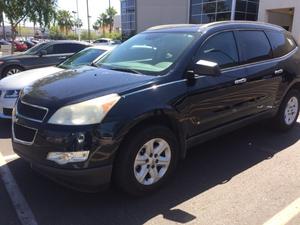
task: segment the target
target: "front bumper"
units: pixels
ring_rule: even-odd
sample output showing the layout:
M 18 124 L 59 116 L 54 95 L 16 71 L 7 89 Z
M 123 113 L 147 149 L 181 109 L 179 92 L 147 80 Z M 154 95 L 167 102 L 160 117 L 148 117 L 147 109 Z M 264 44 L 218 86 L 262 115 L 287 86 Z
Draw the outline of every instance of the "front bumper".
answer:
M 31 143 L 26 142 L 24 143 L 15 137 L 15 128 L 12 129 L 13 135 L 12 143 L 14 152 L 26 160 L 29 161 L 33 169 L 40 173 L 61 184 L 77 190 L 92 192 L 100 190 L 108 186 L 110 182 L 114 157 L 120 142 L 112 139 L 104 125 L 95 125 L 78 127 L 62 126 L 57 126 L 30 121 L 20 118 L 13 118 L 13 126 L 18 125 L 34 128 L 36 132 L 33 142 Z M 81 151 L 83 150 L 88 150 L 90 151 L 88 159 L 83 162 L 69 163 L 64 165 L 60 165 L 52 161 L 47 160 L 46 158 L 49 152 L 68 152 Z M 77 140 L 78 134 L 85 134 L 86 140 L 84 144 L 78 145 Z
M 5 98 L 6 90 L 4 90 L 0 89 L 0 118 L 9 119 L 13 118 L 12 117 L 12 111 L 16 103 L 17 99 L 18 98 Z
M 4 91 L 2 91 L 2 94 L 0 96 L 0 118 L 9 119 L 13 118 L 12 117 L 11 113 L 16 103 L 17 99 L 10 99 L 4 98 Z
M 52 180 L 62 185 L 75 190 L 86 192 L 96 192 L 105 189 L 109 186 L 111 177 L 112 169 L 112 165 L 105 166 L 98 168 L 75 170 L 62 169 L 46 166 L 33 162 L 25 156 L 19 153 L 16 153 L 22 158 L 29 162 L 33 170 L 42 175 L 47 177 Z

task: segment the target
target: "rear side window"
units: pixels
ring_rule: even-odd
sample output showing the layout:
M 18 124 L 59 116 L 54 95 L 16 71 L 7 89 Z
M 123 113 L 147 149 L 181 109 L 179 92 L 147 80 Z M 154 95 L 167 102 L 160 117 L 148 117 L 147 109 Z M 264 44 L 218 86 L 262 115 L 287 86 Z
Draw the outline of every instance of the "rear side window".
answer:
M 75 53 L 85 48 L 85 46 L 83 45 L 66 43 L 64 44 L 55 44 L 53 47 L 53 54 L 60 54 L 71 53 Z
M 284 33 L 276 31 L 266 31 L 266 33 L 271 43 L 273 49 L 273 53 L 274 57 L 280 57 L 285 55 L 292 51 L 296 46 L 296 44 L 292 36 L 288 33 Z
M 233 32 L 224 32 L 219 34 L 215 35 L 207 40 L 202 46 L 199 50 L 196 56 L 196 61 L 200 60 L 205 60 L 217 63 L 219 64 L 220 68 L 226 68 L 235 66 L 239 64 L 239 59 L 236 42 L 234 37 Z
M 270 59 L 272 58 L 272 49 L 270 45 L 269 41 L 266 35 L 263 31 L 240 31 L 238 32 L 239 36 L 239 40 L 242 50 L 244 61 L 244 63 L 250 63 Z

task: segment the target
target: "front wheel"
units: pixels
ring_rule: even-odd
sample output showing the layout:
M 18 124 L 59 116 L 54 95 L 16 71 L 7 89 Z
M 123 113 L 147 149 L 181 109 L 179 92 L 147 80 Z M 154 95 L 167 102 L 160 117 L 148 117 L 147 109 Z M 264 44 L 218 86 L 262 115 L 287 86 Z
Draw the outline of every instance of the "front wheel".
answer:
M 279 130 L 283 130 L 283 131 L 291 129 L 296 123 L 299 115 L 299 111 L 300 97 L 299 92 L 296 90 L 290 90 L 282 102 L 278 113 L 276 117 L 275 118 L 275 125 Z
M 166 182 L 176 167 L 178 159 L 178 145 L 175 136 L 171 130 L 162 126 L 152 126 L 135 132 L 128 137 L 123 146 L 118 150 L 120 151 L 115 163 L 114 177 L 117 185 L 123 190 L 129 194 L 138 196 L 147 194 L 156 190 Z
M 15 65 L 17 66 L 10 66 L 5 69 L 3 73 L 3 78 L 7 76 L 9 76 L 23 71 L 24 69 L 22 67 Z

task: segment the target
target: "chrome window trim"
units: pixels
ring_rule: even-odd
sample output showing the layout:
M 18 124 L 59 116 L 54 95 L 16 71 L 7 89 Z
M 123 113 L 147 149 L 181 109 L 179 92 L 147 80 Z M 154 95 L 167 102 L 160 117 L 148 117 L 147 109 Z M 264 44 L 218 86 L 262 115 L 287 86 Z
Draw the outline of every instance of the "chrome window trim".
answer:
M 21 103 L 32 107 L 41 109 L 46 111 L 46 112 L 42 120 L 38 120 L 36 119 L 30 118 L 21 114 L 19 114 L 18 109 L 18 107 L 16 107 L 16 115 L 19 117 L 32 121 L 41 123 L 42 122 L 43 122 L 48 114 L 49 110 L 48 108 L 32 104 L 28 103 L 25 102 L 21 100 Z
M 237 69 L 247 68 L 248 67 L 256 65 L 262 65 L 285 59 L 296 53 L 298 49 L 298 46 L 290 52 L 283 56 L 278 57 L 266 60 L 255 62 L 244 64 L 233 67 L 232 67 L 221 69 L 221 72 L 224 72 L 233 71 Z
M 32 146 L 35 141 L 38 131 L 37 129 L 29 127 L 24 125 L 18 124 L 17 123 L 13 121 L 12 124 L 12 129 L 13 141 L 17 143 L 30 146 L 31 144 Z M 19 126 L 21 126 L 35 131 L 35 134 L 32 142 L 29 142 L 21 140 L 15 137 L 14 125 L 17 124 Z
M 296 43 L 295 44 L 296 47 L 293 50 L 286 54 L 282 56 L 278 57 L 273 57 L 270 59 L 260 61 L 256 62 L 242 64 L 236 65 L 238 66 L 229 67 L 221 69 L 221 72 L 225 72 L 234 70 L 248 67 L 253 65 L 260 64 L 266 64 L 277 60 L 284 59 L 294 54 L 298 49 L 298 47 Z M 197 53 L 208 40 L 212 37 L 219 34 L 226 32 L 245 31 L 261 31 L 265 33 L 265 30 L 268 30 L 266 27 L 266 29 L 258 28 L 242 28 L 238 29 L 227 29 L 219 31 L 210 35 L 203 41 L 199 47 L 196 52 Z M 237 49 L 238 51 L 239 59 L 240 61 L 239 49 Z M 237 48 L 239 47 L 236 39 L 236 42 Z M 270 28 L 269 31 L 270 30 L 274 30 Z M 271 49 L 272 47 L 270 43 Z

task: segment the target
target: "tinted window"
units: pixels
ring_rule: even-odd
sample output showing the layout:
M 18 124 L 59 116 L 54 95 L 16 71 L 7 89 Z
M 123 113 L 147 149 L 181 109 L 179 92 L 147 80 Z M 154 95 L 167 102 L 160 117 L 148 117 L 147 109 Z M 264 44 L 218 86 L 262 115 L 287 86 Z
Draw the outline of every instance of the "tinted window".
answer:
M 31 54 L 29 55 L 37 54 L 40 50 L 44 49 L 44 47 L 48 44 L 46 43 L 42 43 L 38 44 L 26 51 L 25 54 Z
M 108 43 L 110 41 L 101 39 L 99 40 L 94 41 L 94 43 Z
M 75 53 L 85 48 L 86 46 L 78 44 L 64 43 L 65 44 L 61 43 L 63 44 L 57 44 L 53 45 L 53 49 L 52 53 L 48 53 L 49 54 L 62 54 L 71 53 Z M 47 49 L 47 53 L 48 51 Z M 50 47 L 49 49 L 50 50 Z M 49 51 L 50 52 L 52 51 Z
M 269 59 L 272 57 L 272 50 L 269 41 L 267 37 L 263 31 L 239 31 L 239 40 L 241 44 L 242 49 L 245 61 L 245 63 L 257 62 L 258 61 Z
M 86 65 L 90 64 L 97 58 L 105 52 L 105 50 L 99 49 L 89 48 L 84 50 L 83 50 L 75 54 L 59 65 L 59 67 L 64 68 L 72 68 L 77 67 L 82 65 Z
M 296 47 L 296 45 L 291 35 L 290 34 L 286 34 L 276 31 L 266 31 L 267 35 L 271 43 L 272 44 L 274 57 L 279 57 L 287 54 L 291 51 Z
M 221 68 L 231 67 L 234 66 L 238 65 L 239 60 L 237 48 L 234 36 L 232 32 L 223 32 L 225 33 L 218 34 L 208 39 L 200 49 L 197 54 L 196 59 L 197 61 L 201 59 L 218 63 Z
M 170 69 L 187 49 L 195 39 L 195 33 L 189 33 L 163 32 L 161 33 L 157 32 L 141 33 L 126 41 L 96 63 L 101 67 L 112 69 L 124 69 L 151 75 L 160 75 Z

